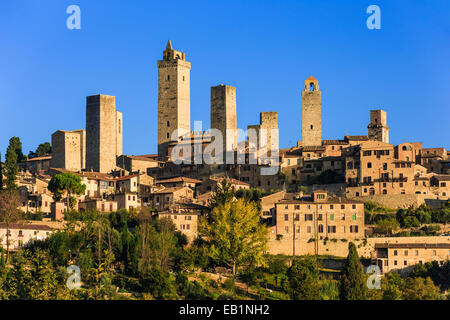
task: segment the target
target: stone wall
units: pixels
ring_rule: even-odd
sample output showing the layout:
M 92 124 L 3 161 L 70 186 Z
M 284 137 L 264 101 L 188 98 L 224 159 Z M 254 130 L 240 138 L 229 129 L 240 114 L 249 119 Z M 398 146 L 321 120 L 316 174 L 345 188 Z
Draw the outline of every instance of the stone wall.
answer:
M 450 243 L 450 237 L 438 236 L 429 236 L 427 237 L 382 237 L 357 239 L 351 240 L 357 247 L 358 254 L 360 257 L 371 258 L 374 251 L 375 243 L 381 244 L 386 243 L 394 244 L 409 243 L 424 243 L 428 244 L 445 243 Z M 342 241 L 340 238 L 333 242 L 330 238 L 328 241 L 323 240 L 319 240 L 318 247 L 318 255 L 331 255 L 339 257 L 346 257 L 348 254 L 348 247 L 349 241 Z M 294 244 L 292 239 L 283 239 L 277 240 L 274 232 L 269 231 L 268 253 L 273 254 L 278 254 L 293 255 L 294 249 Z M 309 242 L 302 240 L 297 240 L 295 243 L 295 255 L 315 254 L 314 242 Z

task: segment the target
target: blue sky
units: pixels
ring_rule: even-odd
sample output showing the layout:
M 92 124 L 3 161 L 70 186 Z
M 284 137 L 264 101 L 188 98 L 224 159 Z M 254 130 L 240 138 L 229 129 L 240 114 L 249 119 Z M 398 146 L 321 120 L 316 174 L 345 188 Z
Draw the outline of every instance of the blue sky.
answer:
M 279 111 L 280 147 L 294 146 L 301 137 L 301 90 L 305 79 L 311 75 L 318 79 L 322 97 L 323 139 L 340 139 L 346 134 L 366 134 L 370 109 L 381 108 L 387 111 L 391 142 L 420 141 L 427 147 L 445 147 L 449 150 L 450 85 L 450 0 L 420 1 L 395 0 L 345 1 L 282 1 L 247 0 L 243 1 L 170 1 L 170 6 L 166 1 L 62 0 L 33 1 L 18 0 L 0 2 L 0 150 L 3 156 L 10 136 L 20 136 L 25 155 L 40 143 L 50 141 L 52 132 L 60 129 L 71 130 L 85 127 L 85 96 L 99 93 L 115 95 L 118 109 L 124 113 L 124 154 L 156 153 L 157 147 L 157 60 L 161 59 L 167 40 L 171 39 L 174 49 L 185 51 L 191 64 L 191 121 L 202 120 L 206 130 L 210 123 L 210 87 L 222 83 L 237 87 L 238 127 L 243 128 L 259 122 L 259 111 Z M 68 30 L 66 26 L 66 9 L 71 3 L 81 7 L 81 30 Z M 366 26 L 366 8 L 374 3 L 381 8 L 381 30 L 369 30 Z

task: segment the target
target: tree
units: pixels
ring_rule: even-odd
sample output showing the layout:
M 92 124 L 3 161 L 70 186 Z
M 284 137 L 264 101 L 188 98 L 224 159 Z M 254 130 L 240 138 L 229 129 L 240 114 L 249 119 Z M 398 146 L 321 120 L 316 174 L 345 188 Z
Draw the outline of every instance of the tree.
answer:
M 86 189 L 86 185 L 81 183 L 81 178 L 74 174 L 69 172 L 65 172 L 53 176 L 48 185 L 48 189 L 53 193 L 53 197 L 55 201 L 60 201 L 64 193 L 68 194 L 66 198 L 67 206 L 67 211 L 73 207 L 73 200 L 71 204 L 72 195 L 80 195 L 84 193 Z
M 398 229 L 399 225 L 398 221 L 394 218 L 390 218 L 388 219 L 381 219 L 376 222 L 376 228 L 378 232 L 389 235 L 392 235 L 393 231 L 395 231 Z
M 241 199 L 232 201 L 220 202 L 213 209 L 209 216 L 209 219 L 201 219 L 199 225 L 199 233 L 210 243 L 209 251 L 212 258 L 232 268 L 235 276 L 239 266 L 244 264 L 259 263 L 264 263 L 263 253 L 265 250 L 267 242 L 267 228 L 260 223 L 260 214 L 255 203 Z
M 13 136 L 9 141 L 9 145 L 8 150 L 9 148 L 12 150 L 16 153 L 18 162 L 20 162 L 26 159 L 27 158 L 23 155 L 22 148 L 22 144 L 19 137 L 17 137 Z
M 18 220 L 20 216 L 20 211 L 18 208 L 20 204 L 20 199 L 19 195 L 16 191 L 12 190 L 0 190 L 0 221 L 5 223 L 6 229 L 6 248 L 7 252 L 6 261 L 7 262 L 9 258 L 9 239 L 10 233 L 9 229 L 10 225 Z
M 401 277 L 399 273 L 395 272 L 389 272 L 382 280 L 381 287 L 382 285 L 382 292 L 383 290 L 382 299 L 385 300 L 401 300 L 402 298 L 402 291 L 404 290 L 405 282 L 403 278 Z
M 221 183 L 217 185 L 214 191 L 210 200 L 209 201 L 209 208 L 213 208 L 219 205 L 223 205 L 233 199 L 235 195 L 235 190 L 233 186 L 224 179 Z
M 4 189 L 3 188 L 3 165 L 1 159 L 1 152 L 0 155 L 0 190 Z
M 403 293 L 403 299 L 408 300 L 436 300 L 440 298 L 439 291 L 439 287 L 435 286 L 432 280 L 428 276 L 426 279 L 419 277 L 415 278 L 407 278 L 405 282 L 405 287 Z
M 35 157 L 39 157 L 43 156 L 47 154 L 50 154 L 52 149 L 50 144 L 49 142 L 45 142 L 40 144 L 39 145 L 35 151 L 35 152 L 30 151 L 28 157 L 31 158 Z
M 353 242 L 349 242 L 349 251 L 341 279 L 341 285 L 340 290 L 341 300 L 362 300 L 366 299 L 367 289 L 365 281 L 365 275 L 357 253 L 356 247 Z
M 319 281 L 319 267 L 317 261 L 314 257 L 310 256 L 305 257 L 300 259 L 294 259 L 291 267 L 289 268 L 288 273 L 289 285 L 291 298 L 294 300 L 316 300 L 320 299 L 320 293 L 321 287 Z
M 414 216 L 407 216 L 404 220 L 404 227 L 409 228 L 416 228 L 421 226 L 420 221 Z
M 17 189 L 16 181 L 16 177 L 18 172 L 17 161 L 18 163 L 18 155 L 16 152 L 16 146 L 13 144 L 15 143 L 13 139 L 16 137 L 14 137 L 10 139 L 10 143 L 7 149 L 5 160 L 5 168 L 6 184 L 6 188 L 10 190 L 14 190 Z

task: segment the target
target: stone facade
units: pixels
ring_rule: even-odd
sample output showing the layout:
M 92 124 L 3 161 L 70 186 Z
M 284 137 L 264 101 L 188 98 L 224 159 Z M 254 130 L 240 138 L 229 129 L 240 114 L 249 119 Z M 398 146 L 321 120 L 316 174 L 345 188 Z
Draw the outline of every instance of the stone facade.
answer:
M 101 95 L 88 96 L 86 106 L 86 169 L 90 171 L 100 172 L 104 173 L 109 172 L 115 169 L 117 156 L 122 154 L 123 129 L 122 112 L 116 111 L 115 96 Z
M 211 128 L 216 129 L 221 131 L 223 139 L 223 152 L 233 152 L 237 147 L 237 126 L 236 103 L 236 87 L 221 84 L 220 86 L 211 87 Z
M 322 131 L 321 108 L 321 92 L 319 89 L 318 80 L 311 76 L 305 80 L 304 89 L 302 92 L 302 146 L 322 146 Z
M 179 51 L 173 50 L 170 39 L 167 44 L 166 49 L 163 53 L 163 60 L 157 61 L 158 71 L 158 155 L 161 160 L 167 159 L 168 153 L 168 143 L 172 140 L 175 130 L 177 130 L 176 136 L 179 137 L 190 132 L 190 70 L 191 66 L 190 62 L 186 61 L 185 53 Z
M 369 139 L 382 142 L 389 143 L 389 128 L 387 125 L 387 115 L 386 111 L 382 110 L 370 110 L 370 123 L 368 126 L 368 135 Z
M 81 129 L 79 130 L 71 131 L 59 130 L 52 134 L 52 153 L 51 166 L 55 168 L 60 168 L 75 171 L 80 171 L 85 168 L 86 150 L 86 131 Z

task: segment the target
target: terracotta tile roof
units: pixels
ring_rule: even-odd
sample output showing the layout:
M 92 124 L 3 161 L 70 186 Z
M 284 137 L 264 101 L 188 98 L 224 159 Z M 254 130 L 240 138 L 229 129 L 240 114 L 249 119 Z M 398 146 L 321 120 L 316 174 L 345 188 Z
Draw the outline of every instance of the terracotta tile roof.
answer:
M 281 204 L 279 205 L 286 204 L 337 204 L 362 204 L 365 202 L 361 201 L 344 198 L 340 198 L 334 197 L 329 196 L 326 201 L 315 202 L 311 200 L 282 200 L 275 204 Z
M 251 185 L 247 183 L 233 178 L 218 178 L 212 177 L 209 179 L 214 181 L 221 182 L 224 180 L 225 180 L 229 183 L 237 185 L 242 185 L 249 186 Z
M 450 250 L 450 243 L 375 243 L 375 249 L 380 248 L 442 248 L 446 249 L 449 248 Z
M 322 145 L 346 145 L 349 143 L 344 140 L 322 140 Z
M 50 155 L 46 156 L 36 157 L 29 159 L 27 159 L 26 162 L 38 161 L 47 160 L 51 160 L 52 158 L 52 156 Z
M 156 181 L 156 184 L 173 183 L 179 182 L 194 183 L 202 183 L 202 181 L 200 180 L 194 179 L 187 177 L 174 177 L 176 178 L 172 178 L 160 180 Z
M 32 224 L 14 223 L 9 225 L 9 229 L 16 229 L 33 230 L 37 230 L 50 231 L 54 230 L 54 229 L 46 225 L 34 224 Z M 6 229 L 6 223 L 0 223 L 0 229 Z
M 325 147 L 323 146 L 303 146 L 302 148 L 301 146 L 301 151 L 306 152 L 312 152 L 321 151 L 325 151 Z
M 124 176 L 113 179 L 116 181 L 123 181 L 128 180 L 135 177 L 139 176 L 139 174 L 134 174 L 132 175 Z
M 347 135 L 343 138 L 348 141 L 348 140 L 359 141 L 364 141 L 369 140 L 368 136 L 362 135 Z

